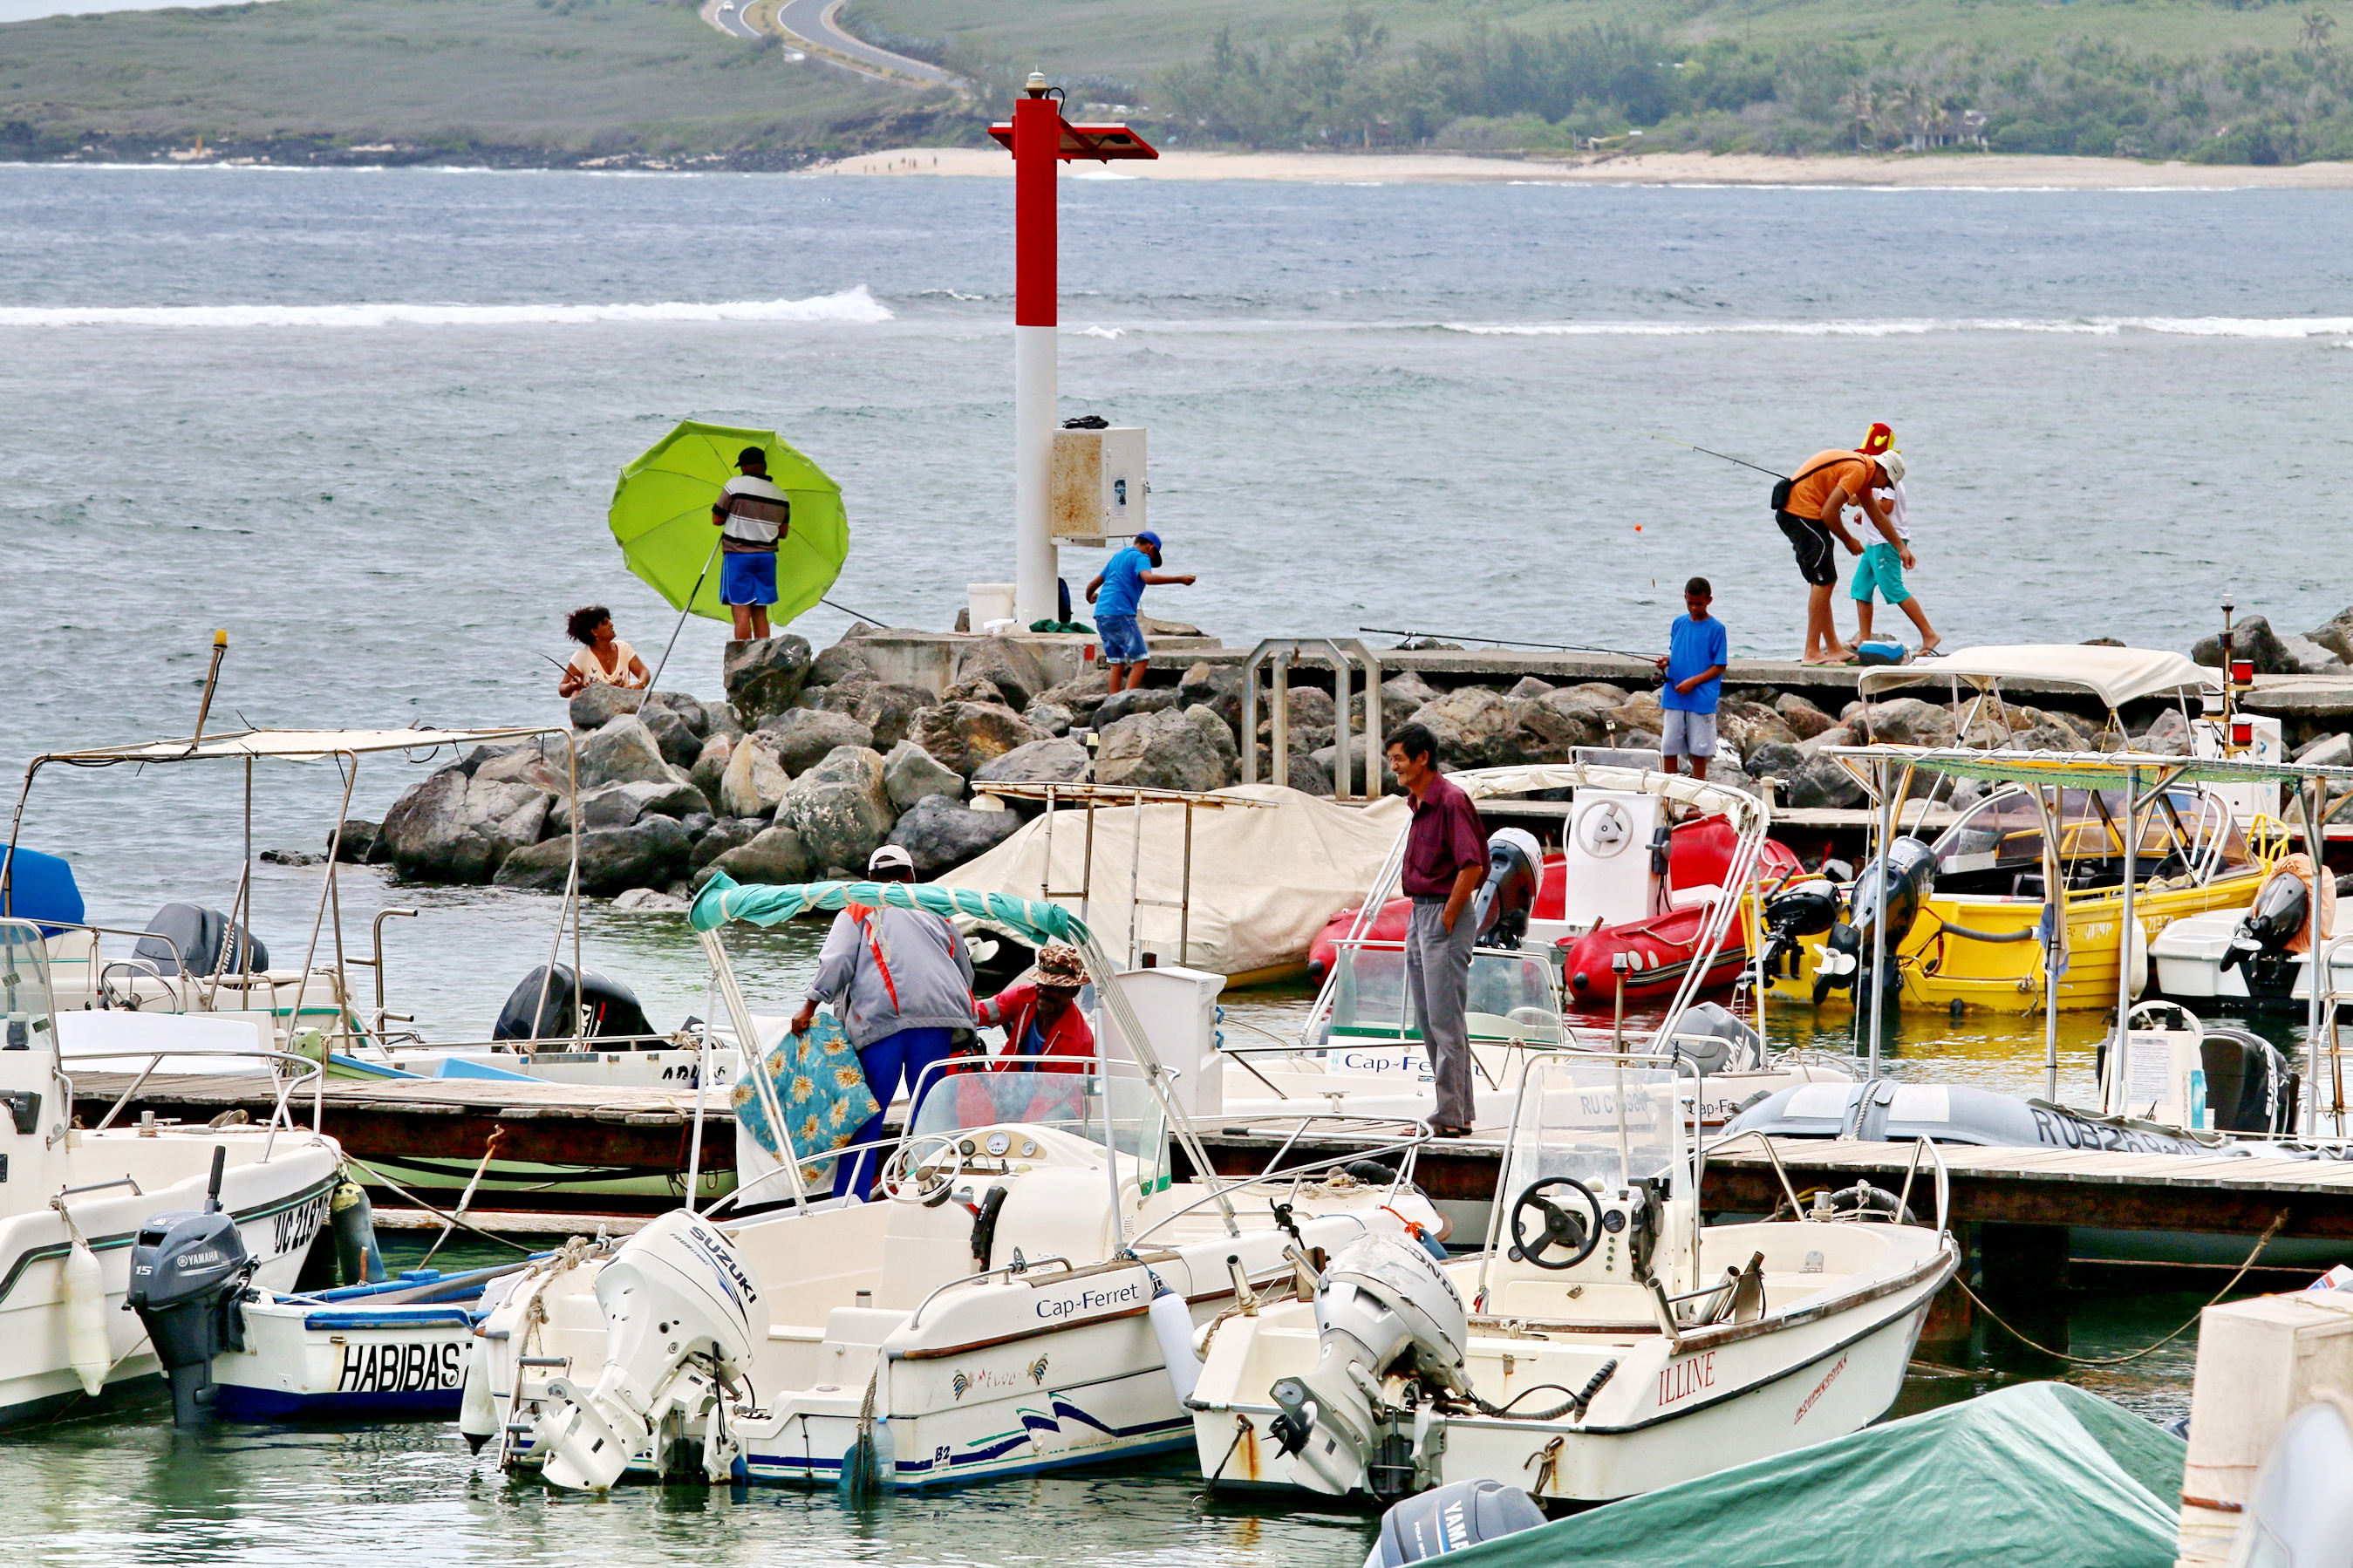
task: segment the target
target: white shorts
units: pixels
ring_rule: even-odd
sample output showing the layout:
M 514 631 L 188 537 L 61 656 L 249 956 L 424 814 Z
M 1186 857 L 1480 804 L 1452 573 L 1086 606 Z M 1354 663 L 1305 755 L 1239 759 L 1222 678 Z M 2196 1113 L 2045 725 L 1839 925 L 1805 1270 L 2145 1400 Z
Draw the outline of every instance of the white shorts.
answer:
M 1666 756 L 1713 757 L 1717 752 L 1716 718 L 1715 714 L 1668 709 L 1662 710 L 1662 752 Z

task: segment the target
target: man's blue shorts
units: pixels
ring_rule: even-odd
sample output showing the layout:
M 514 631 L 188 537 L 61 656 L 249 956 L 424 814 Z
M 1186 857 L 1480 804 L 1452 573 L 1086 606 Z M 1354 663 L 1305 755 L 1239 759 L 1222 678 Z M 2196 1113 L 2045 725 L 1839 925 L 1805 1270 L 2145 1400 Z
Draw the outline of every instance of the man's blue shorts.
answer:
M 775 552 L 723 553 L 722 560 L 721 603 L 730 605 L 765 605 L 777 602 Z
M 1895 546 L 1883 542 L 1873 542 L 1866 546 L 1859 561 L 1851 588 L 1851 597 L 1858 603 L 1869 602 L 1875 587 L 1883 600 L 1891 605 L 1901 605 L 1912 597 L 1904 579 L 1901 557 Z
M 1148 647 L 1134 616 L 1097 616 L 1096 624 L 1104 661 L 1115 664 L 1145 662 L 1149 657 Z

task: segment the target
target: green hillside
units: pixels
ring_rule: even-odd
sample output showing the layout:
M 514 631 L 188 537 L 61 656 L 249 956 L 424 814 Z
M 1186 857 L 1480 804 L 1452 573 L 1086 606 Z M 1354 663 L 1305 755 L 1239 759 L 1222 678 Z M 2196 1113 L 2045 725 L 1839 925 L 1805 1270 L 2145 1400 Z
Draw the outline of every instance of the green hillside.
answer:
M 743 166 L 789 164 L 823 150 L 936 137 L 933 115 L 901 93 L 813 63 L 790 63 L 777 48 L 726 39 L 676 0 L 276 0 L 273 4 L 52 18 L 0 26 L 0 157 L 140 156 L 189 147 L 199 135 L 220 153 L 316 160 L 448 157 L 516 163 L 714 159 Z

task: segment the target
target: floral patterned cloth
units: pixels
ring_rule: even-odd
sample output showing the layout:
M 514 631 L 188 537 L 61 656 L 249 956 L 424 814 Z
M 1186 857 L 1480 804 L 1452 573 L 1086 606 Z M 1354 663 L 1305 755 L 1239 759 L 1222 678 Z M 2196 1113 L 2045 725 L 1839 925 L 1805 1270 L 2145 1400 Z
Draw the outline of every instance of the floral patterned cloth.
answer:
M 867 1084 L 858 1057 L 839 1022 L 828 1011 L 819 1011 L 807 1036 L 787 1035 L 761 1058 L 758 1069 L 767 1076 L 801 1164 L 804 1187 L 818 1191 L 831 1184 L 833 1161 L 810 1158 L 839 1148 L 881 1109 Z M 770 1119 L 768 1101 L 747 1074 L 733 1088 L 732 1101 L 739 1126 L 749 1131 L 762 1149 L 781 1163 L 786 1156 Z

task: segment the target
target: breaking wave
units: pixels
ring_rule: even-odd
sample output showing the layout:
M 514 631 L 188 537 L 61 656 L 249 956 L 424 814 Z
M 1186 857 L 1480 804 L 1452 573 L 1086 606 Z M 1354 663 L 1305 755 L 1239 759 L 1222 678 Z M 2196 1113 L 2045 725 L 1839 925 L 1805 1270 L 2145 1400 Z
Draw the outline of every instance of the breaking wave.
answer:
M 538 304 L 479 305 L 451 304 L 213 305 L 119 307 L 0 307 L 0 326 L 142 326 L 206 328 L 281 327 L 352 328 L 634 322 L 739 322 L 871 324 L 893 321 L 893 312 L 861 285 L 839 293 L 808 299 L 706 303 L 677 301 L 589 305 Z
M 2295 339 L 2353 335 L 2353 318 L 2118 317 L 2046 320 L 1994 318 L 1791 322 L 1715 322 L 1576 321 L 1525 323 L 1440 322 L 1440 330 L 1482 336 L 1688 336 L 1744 334 L 1810 337 L 1884 337 L 1943 333 L 1993 332 L 2112 335 L 2136 331 L 2168 335 L 2256 339 Z

